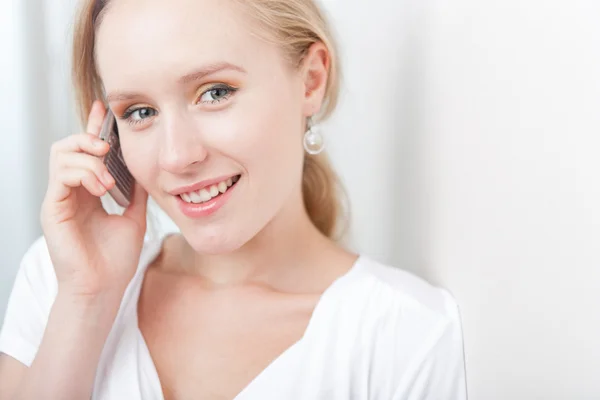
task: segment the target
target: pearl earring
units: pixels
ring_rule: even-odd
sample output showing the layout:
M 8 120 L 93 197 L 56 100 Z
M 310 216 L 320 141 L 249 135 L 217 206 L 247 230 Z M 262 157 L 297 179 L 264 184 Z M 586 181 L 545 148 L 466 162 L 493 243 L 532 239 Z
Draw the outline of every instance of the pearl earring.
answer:
M 323 136 L 321 133 L 319 128 L 313 126 L 313 122 L 312 117 L 308 117 L 308 128 L 304 136 L 304 147 L 307 153 L 312 155 L 316 155 L 322 152 L 325 148 Z

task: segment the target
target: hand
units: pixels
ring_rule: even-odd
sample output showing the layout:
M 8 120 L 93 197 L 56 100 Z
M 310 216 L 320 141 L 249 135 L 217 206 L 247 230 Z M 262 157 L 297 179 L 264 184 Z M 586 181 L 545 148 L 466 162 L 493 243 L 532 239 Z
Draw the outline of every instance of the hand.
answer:
M 101 101 L 95 101 L 89 115 L 86 133 L 75 134 L 57 142 L 52 146 L 49 169 L 49 181 L 40 216 L 42 227 L 58 280 L 59 289 L 76 295 L 91 296 L 114 291 L 122 293 L 136 271 L 146 229 L 146 210 L 148 195 L 137 182 L 131 203 L 123 215 L 109 215 L 102 206 L 100 197 L 116 184 L 101 158 L 109 151 L 109 145 L 98 138 L 106 111 Z

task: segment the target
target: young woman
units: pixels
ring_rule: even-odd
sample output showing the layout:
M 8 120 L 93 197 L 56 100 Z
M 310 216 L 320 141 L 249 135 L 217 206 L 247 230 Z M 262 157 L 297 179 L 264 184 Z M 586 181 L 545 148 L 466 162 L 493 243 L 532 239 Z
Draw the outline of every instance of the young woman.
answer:
M 86 130 L 56 143 L 52 148 L 49 183 L 41 214 L 44 235 L 25 255 L 10 300 L 0 340 L 0 399 L 275 399 L 279 400 L 404 399 L 466 399 L 462 337 L 457 307 L 451 295 L 411 275 L 344 249 L 334 240 L 340 207 L 335 175 L 326 161 L 314 123 L 333 113 L 338 92 L 339 68 L 334 42 L 322 13 L 312 0 L 85 0 L 77 21 L 74 44 L 74 77 Z M 116 117 L 123 156 L 136 184 L 133 199 L 123 215 L 108 215 L 99 200 L 116 183 L 102 162 L 109 145 L 97 138 L 108 107 Z M 178 226 L 182 233 L 145 241 L 148 194 Z

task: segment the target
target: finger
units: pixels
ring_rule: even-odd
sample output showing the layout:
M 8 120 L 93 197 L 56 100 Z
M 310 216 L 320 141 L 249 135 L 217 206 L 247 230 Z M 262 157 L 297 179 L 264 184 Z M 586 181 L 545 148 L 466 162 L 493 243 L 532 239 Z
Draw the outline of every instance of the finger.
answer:
M 144 188 L 137 182 L 135 182 L 134 191 L 129 207 L 124 212 L 123 216 L 135 221 L 145 232 L 146 228 L 146 216 L 147 210 L 148 194 Z
M 99 137 L 100 132 L 106 112 L 104 105 L 100 100 L 95 100 L 93 104 L 88 117 L 88 121 L 86 129 L 86 132 Z
M 84 187 L 90 194 L 98 197 L 103 196 L 107 190 L 97 178 L 95 174 L 90 170 L 78 168 L 63 169 L 61 173 L 52 180 L 49 186 L 47 195 L 50 203 L 56 203 L 61 202 L 68 198 L 74 188 Z
M 56 165 L 58 173 L 65 169 L 85 169 L 91 171 L 106 189 L 111 189 L 116 182 L 101 159 L 88 154 L 80 153 L 63 153 L 61 156 Z
M 94 173 L 88 170 L 73 168 L 64 171 L 62 179 L 63 183 L 67 186 L 74 188 L 83 186 L 89 193 L 99 197 L 106 194 L 107 190 L 104 186 L 98 179 Z
M 54 143 L 51 150 L 51 156 L 61 153 L 79 152 L 88 153 L 95 156 L 100 157 L 104 156 L 109 151 L 110 147 L 106 142 L 91 134 L 87 133 L 83 133 L 79 134 L 75 134 Z

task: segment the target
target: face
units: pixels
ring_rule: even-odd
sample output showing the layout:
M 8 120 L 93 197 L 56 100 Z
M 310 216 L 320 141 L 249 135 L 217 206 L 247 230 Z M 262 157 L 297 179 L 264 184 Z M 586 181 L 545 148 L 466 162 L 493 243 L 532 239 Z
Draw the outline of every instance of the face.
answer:
M 292 199 L 299 199 L 303 160 L 302 134 L 308 110 L 305 97 L 306 87 L 300 72 L 286 63 L 279 48 L 263 41 L 251 33 L 251 27 L 233 3 L 221 0 L 128 0 L 111 2 L 97 33 L 97 63 L 110 107 L 116 115 L 123 152 L 128 167 L 135 178 L 179 227 L 191 246 L 198 251 L 213 254 L 232 251 L 244 245 L 280 213 Z

